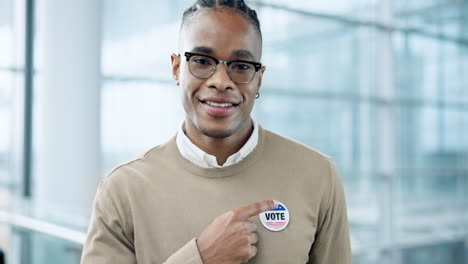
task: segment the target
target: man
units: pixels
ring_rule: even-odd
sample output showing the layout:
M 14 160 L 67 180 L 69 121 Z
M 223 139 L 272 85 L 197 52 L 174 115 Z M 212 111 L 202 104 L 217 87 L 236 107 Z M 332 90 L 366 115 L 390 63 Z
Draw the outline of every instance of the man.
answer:
M 264 129 L 251 119 L 250 114 L 260 89 L 265 68 L 259 63 L 262 51 L 262 37 L 256 13 L 241 1 L 219 1 L 200 0 L 184 13 L 180 34 L 179 54 L 171 54 L 173 76 L 177 85 L 181 87 L 183 104 L 186 114 L 186 118 L 177 135 L 166 143 L 147 152 L 143 157 L 118 167 L 101 182 L 95 200 L 92 217 L 81 263 L 154 263 L 177 264 L 247 263 L 289 263 L 346 264 L 351 262 L 346 206 L 342 186 L 334 166 L 329 158 L 301 144 L 282 137 Z

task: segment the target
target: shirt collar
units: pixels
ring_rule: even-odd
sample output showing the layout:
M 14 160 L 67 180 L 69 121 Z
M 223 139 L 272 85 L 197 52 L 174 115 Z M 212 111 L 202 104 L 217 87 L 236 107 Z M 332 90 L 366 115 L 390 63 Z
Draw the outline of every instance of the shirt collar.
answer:
M 235 164 L 239 162 L 247 156 L 254 150 L 258 143 L 258 123 L 252 119 L 253 126 L 254 128 L 251 135 L 246 143 L 242 147 L 239 151 L 229 156 L 225 163 L 222 165 L 218 165 L 217 162 L 216 157 L 212 155 L 207 153 L 198 147 L 188 138 L 183 130 L 184 123 L 180 124 L 176 139 L 176 143 L 179 150 L 183 157 L 195 164 L 202 167 L 207 168 L 220 168 L 229 166 Z

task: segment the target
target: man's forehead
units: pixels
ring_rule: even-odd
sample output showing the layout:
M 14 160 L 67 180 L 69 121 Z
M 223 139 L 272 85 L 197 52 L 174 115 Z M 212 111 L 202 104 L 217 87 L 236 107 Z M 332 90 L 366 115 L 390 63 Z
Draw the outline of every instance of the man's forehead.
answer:
M 253 26 L 244 18 L 236 13 L 214 12 L 200 14 L 197 18 L 192 18 L 189 23 L 182 26 L 179 36 L 179 53 L 186 51 L 205 53 L 211 55 L 222 54 L 227 56 L 238 57 L 254 60 L 259 60 L 261 56 L 261 49 L 262 41 L 260 36 Z

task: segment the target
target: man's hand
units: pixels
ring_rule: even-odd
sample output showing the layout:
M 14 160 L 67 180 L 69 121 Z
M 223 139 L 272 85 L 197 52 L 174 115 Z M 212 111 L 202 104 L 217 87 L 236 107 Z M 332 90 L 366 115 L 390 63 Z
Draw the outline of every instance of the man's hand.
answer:
M 258 237 L 256 233 L 257 228 L 257 224 L 247 219 L 263 212 L 275 209 L 278 205 L 278 201 L 270 200 L 266 200 L 249 205 L 231 210 L 215 218 L 211 224 L 206 227 L 197 240 L 197 244 L 204 264 L 235 264 L 244 263 L 256 255 L 258 249 L 253 245 L 258 242 Z

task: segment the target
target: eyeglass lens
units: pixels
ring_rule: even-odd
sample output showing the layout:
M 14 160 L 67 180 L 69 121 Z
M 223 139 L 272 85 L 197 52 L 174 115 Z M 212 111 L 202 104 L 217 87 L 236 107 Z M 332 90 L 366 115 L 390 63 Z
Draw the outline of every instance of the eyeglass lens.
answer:
M 209 57 L 202 56 L 198 55 L 195 55 L 189 58 L 189 69 L 192 74 L 197 77 L 202 78 L 208 78 L 212 76 L 217 69 L 217 65 L 216 61 Z M 239 83 L 249 83 L 253 78 L 255 74 L 255 66 L 247 62 L 233 62 L 229 63 L 228 70 L 228 74 L 232 81 Z

